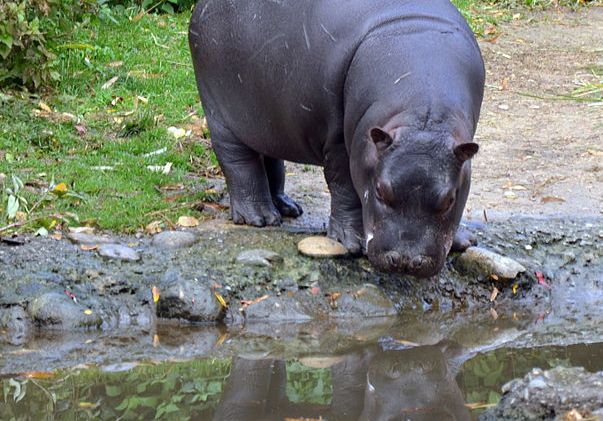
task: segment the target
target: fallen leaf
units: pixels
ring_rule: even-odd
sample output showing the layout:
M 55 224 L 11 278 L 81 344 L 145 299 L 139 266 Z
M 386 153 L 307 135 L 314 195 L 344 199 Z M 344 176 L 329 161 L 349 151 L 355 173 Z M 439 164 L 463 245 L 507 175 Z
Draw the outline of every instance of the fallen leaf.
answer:
M 44 102 L 43 101 L 39 101 L 38 106 L 40 109 L 48 113 L 53 113 L 52 109 Z
M 60 197 L 64 196 L 67 192 L 67 187 L 65 183 L 58 183 L 51 191 L 51 193 L 55 194 L 56 196 Z
M 160 339 L 158 335 L 156 334 L 154 334 L 153 339 L 153 347 L 158 347 L 160 344 Z
M 48 371 L 29 371 L 31 372 L 27 372 L 23 373 L 23 375 L 18 377 L 23 377 L 33 379 L 48 379 L 52 378 L 56 376 L 56 373 Z
M 197 218 L 190 216 L 180 216 L 177 221 L 177 225 L 183 227 L 195 227 L 199 225 L 199 221 Z
M 115 96 L 111 97 L 113 98 L 110 104 L 114 107 L 119 103 L 124 101 L 124 99 L 120 96 Z M 109 112 L 116 112 L 116 110 L 112 109 L 113 110 L 109 110 Z
M 541 199 L 541 203 L 551 203 L 555 202 L 562 203 L 566 201 L 563 198 L 555 196 L 546 196 Z
M 333 293 L 328 293 L 327 295 L 330 299 L 333 302 L 340 298 L 341 294 L 340 292 L 337 292 Z M 361 294 L 360 291 L 359 294 Z
M 153 221 L 146 226 L 144 231 L 148 234 L 154 234 L 158 233 L 162 231 L 162 222 L 157 220 Z
M 519 287 L 519 285 L 518 284 L 514 284 L 512 288 L 513 293 L 514 295 L 516 294 Z
M 270 297 L 267 294 L 253 300 L 241 300 L 241 305 L 244 305 L 242 306 L 247 307 L 251 305 L 256 304 Z
M 227 332 L 222 332 L 216 341 L 217 342 L 213 345 L 215 346 L 219 346 L 223 344 L 229 336 Z
M 160 298 L 160 292 L 158 287 L 154 286 L 152 288 L 152 294 L 153 300 L 156 304 Z
M 99 245 L 95 244 L 81 244 L 80 247 L 81 250 L 86 251 L 90 251 L 95 250 L 99 248 Z
M 491 275 L 490 273 L 490 278 L 493 280 L 498 281 L 499 279 L 498 275 L 497 275 L 493 273 Z
M 472 410 L 483 409 L 484 409 L 496 406 L 498 404 L 494 403 L 487 403 L 483 402 L 485 403 L 465 403 L 465 407 L 466 407 Z
M 494 320 L 497 320 L 498 319 L 498 315 L 495 309 L 494 308 L 490 308 L 490 310 L 489 310 L 491 315 Z
M 85 311 L 84 309 L 84 314 L 89 315 L 90 315 L 94 312 L 90 309 L 86 309 Z
M 496 300 L 498 293 L 499 295 L 499 290 L 495 287 L 494 286 L 490 296 L 490 301 L 493 302 Z
M 185 129 L 174 127 L 172 126 L 167 128 L 168 133 L 172 135 L 174 138 L 179 139 L 185 136 L 187 134 L 186 133 Z
M 603 151 L 592 149 L 587 149 L 587 153 L 590 155 L 597 156 L 603 156 Z
M 86 134 L 87 130 L 85 126 L 80 124 L 79 125 L 75 125 L 74 127 L 76 130 L 79 136 L 82 137 Z
M 214 291 L 214 294 L 216 298 L 222 307 L 223 308 L 227 308 L 228 306 L 223 297 L 218 293 Z
M 409 341 L 400 339 L 396 339 L 398 340 L 394 340 L 395 343 L 411 347 L 415 347 L 419 346 L 419 344 L 414 342 Z
M 60 232 L 56 232 L 54 233 L 50 236 L 50 237 L 56 240 L 57 240 L 57 241 L 62 239 L 62 233 Z
M 86 226 L 81 226 L 79 227 L 69 227 L 69 231 L 72 233 L 80 233 L 93 234 L 95 231 L 94 227 Z
M 119 78 L 119 76 L 114 76 L 102 85 L 100 89 L 105 90 L 111 87 Z
M 535 275 L 538 281 L 538 283 L 546 288 L 550 289 L 551 288 L 549 284 L 546 281 L 544 276 L 542 272 L 535 272 Z
M 112 67 L 113 68 L 122 66 L 125 63 L 122 61 L 114 61 L 107 64 L 108 67 Z

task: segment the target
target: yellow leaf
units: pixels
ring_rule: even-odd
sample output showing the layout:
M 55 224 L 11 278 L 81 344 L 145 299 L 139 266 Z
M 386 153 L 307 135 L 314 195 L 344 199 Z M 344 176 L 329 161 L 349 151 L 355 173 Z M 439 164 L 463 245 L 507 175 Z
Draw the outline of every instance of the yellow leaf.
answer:
M 199 221 L 197 218 L 189 216 L 180 216 L 176 224 L 182 227 L 195 227 L 199 225 Z
M 89 315 L 90 315 L 94 312 L 91 311 L 93 310 L 88 309 L 84 310 L 84 314 Z
M 160 344 L 160 339 L 159 335 L 155 334 L 154 333 L 153 340 L 153 347 L 158 347 Z
M 67 187 L 65 183 L 58 183 L 51 192 L 59 197 L 61 197 L 67 193 Z
M 53 372 L 43 371 L 30 371 L 32 372 L 28 372 L 24 373 L 24 377 L 28 378 L 39 379 L 49 379 L 54 377 L 57 375 Z
M 148 224 L 145 228 L 145 232 L 148 234 L 154 234 L 158 233 L 162 231 L 162 226 L 161 228 L 162 222 L 157 220 Z
M 518 284 L 514 284 L 512 290 L 514 295 L 516 294 L 519 287 L 519 285 Z
M 152 292 L 153 300 L 156 304 L 160 298 L 160 293 L 159 288 L 158 288 L 155 286 L 152 287 Z
M 39 101 L 38 105 L 40 109 L 49 113 L 51 113 L 53 112 L 51 108 L 45 103 L 43 101 Z
M 87 409 L 95 408 L 97 405 L 96 403 L 88 402 L 82 401 L 84 402 L 79 402 L 79 404 L 78 404 L 80 408 Z
M 223 297 L 219 294 L 215 292 L 214 293 L 214 294 L 216 298 L 220 304 L 223 308 L 227 308 L 228 306 Z

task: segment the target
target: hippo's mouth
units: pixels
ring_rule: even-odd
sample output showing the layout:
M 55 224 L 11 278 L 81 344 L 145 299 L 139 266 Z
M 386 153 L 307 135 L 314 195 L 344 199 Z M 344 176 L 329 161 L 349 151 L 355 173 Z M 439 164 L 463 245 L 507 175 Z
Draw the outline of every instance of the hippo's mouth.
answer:
M 389 251 L 376 255 L 369 254 L 369 259 L 373 265 L 383 272 L 394 273 L 399 273 L 406 274 L 420 278 L 426 278 L 437 274 L 443 266 L 443 259 L 435 258 L 425 255 L 405 256 L 397 251 Z

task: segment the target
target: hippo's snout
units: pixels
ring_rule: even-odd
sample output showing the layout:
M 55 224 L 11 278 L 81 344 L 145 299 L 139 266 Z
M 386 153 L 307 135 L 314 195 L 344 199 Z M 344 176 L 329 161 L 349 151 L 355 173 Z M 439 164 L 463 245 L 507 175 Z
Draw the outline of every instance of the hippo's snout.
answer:
M 410 257 L 404 256 L 399 251 L 387 251 L 383 256 L 376 264 L 380 269 L 389 272 L 399 272 L 422 278 L 433 276 L 435 274 L 440 270 L 436 263 L 434 258 L 426 255 L 419 255 Z

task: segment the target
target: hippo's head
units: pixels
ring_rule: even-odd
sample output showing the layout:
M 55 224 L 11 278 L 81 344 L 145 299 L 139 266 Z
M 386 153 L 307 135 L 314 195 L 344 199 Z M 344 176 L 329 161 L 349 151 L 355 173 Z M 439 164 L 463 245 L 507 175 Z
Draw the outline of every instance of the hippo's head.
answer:
M 437 274 L 443 266 L 459 224 L 469 191 L 470 181 L 470 160 L 478 150 L 478 146 L 469 139 L 460 139 L 457 133 L 398 128 L 389 130 L 374 127 L 368 131 L 362 162 L 353 173 L 354 183 L 362 202 L 364 232 L 369 260 L 382 271 L 407 273 L 419 277 L 427 277 Z

